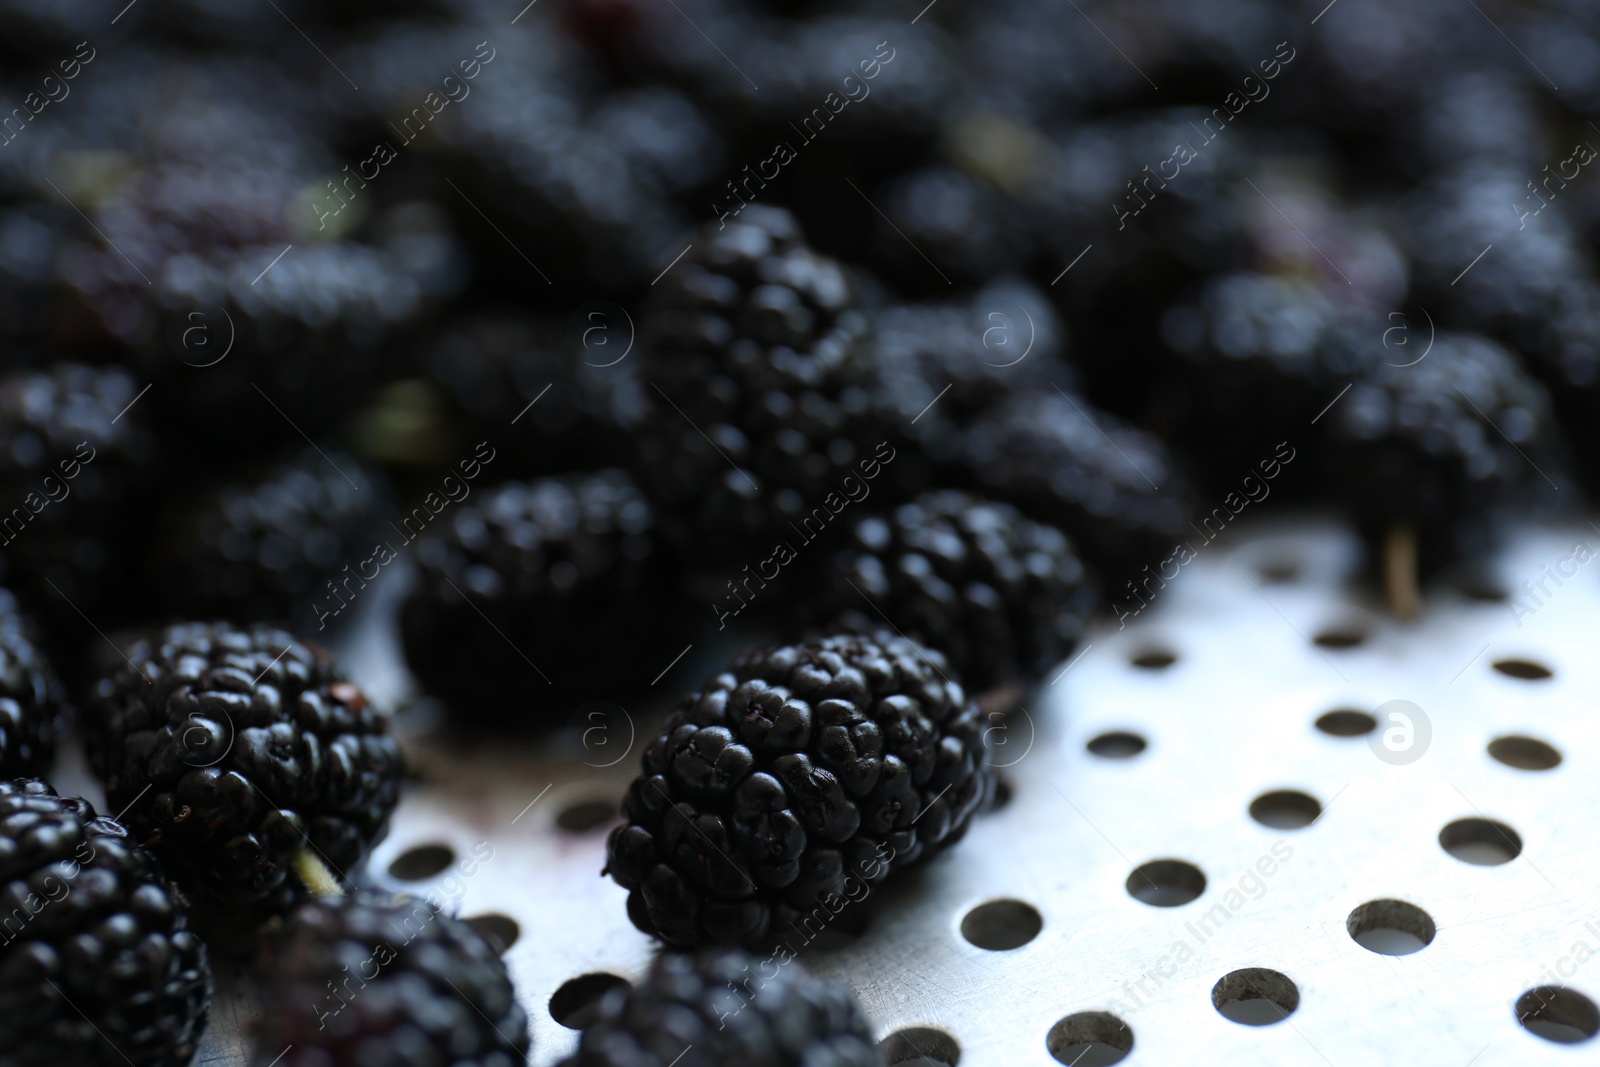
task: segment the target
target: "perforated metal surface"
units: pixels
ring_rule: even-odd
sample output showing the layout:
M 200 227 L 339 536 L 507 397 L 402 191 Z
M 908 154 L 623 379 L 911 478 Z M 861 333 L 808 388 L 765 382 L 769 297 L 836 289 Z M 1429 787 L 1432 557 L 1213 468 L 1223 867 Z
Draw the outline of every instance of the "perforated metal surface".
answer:
M 1345 583 L 1357 553 L 1352 538 L 1319 524 L 1230 529 L 1119 630 L 1115 620 L 1026 705 L 1026 713 L 992 725 L 993 756 L 1012 794 L 1000 810 L 982 816 L 959 848 L 876 895 L 872 925 L 858 938 L 835 929 L 801 951 L 802 960 L 858 992 L 882 1035 L 923 1027 L 897 1046 L 963 1064 L 1050 1067 L 1049 1035 L 1059 1020 L 1076 1013 L 1113 1013 L 1132 1031 L 1128 1067 L 1167 1067 L 1178 1063 L 1439 1067 L 1595 1062 L 1600 1038 L 1567 1047 L 1542 1039 L 1519 1025 L 1512 1003 L 1533 986 L 1562 983 L 1600 1000 L 1600 853 L 1594 848 L 1596 762 L 1600 760 L 1600 562 L 1569 562 L 1519 619 L 1507 601 L 1485 602 L 1442 589 L 1430 593 L 1425 618 L 1405 628 Z M 562 828 L 562 816 L 587 801 L 615 802 L 637 766 L 638 744 L 611 768 L 627 743 L 626 727 L 607 740 L 614 746 L 541 753 L 492 744 L 458 749 L 415 738 L 411 748 L 425 780 L 407 793 L 372 870 L 382 872 L 409 849 L 446 844 L 457 858 L 494 854 L 472 875 L 409 883 L 458 898 L 465 917 L 488 913 L 510 916 L 521 929 L 506 957 L 535 1030 L 532 1063 L 546 1066 L 570 1052 L 577 1034 L 554 1021 L 550 998 L 571 978 L 597 972 L 636 977 L 648 965 L 653 945 L 627 922 L 623 892 L 599 875 L 607 824 L 576 832 Z M 1293 981 L 1299 1005 L 1284 1021 L 1249 1027 L 1225 1018 L 1213 1005 L 1213 988 L 1227 973 L 1267 967 Z M 1347 921 L 1363 904 L 1408 901 L 1432 921 L 1436 934 L 1410 956 L 1369 952 L 1350 936 Z M 1570 559 L 1574 543 L 1600 546 L 1590 527 L 1523 537 L 1499 562 L 1499 580 L 1512 591 Z M 1471 865 L 1441 845 L 1440 832 L 1456 820 L 1495 819 L 1520 837 L 1521 854 L 1500 866 Z M 1134 868 L 1154 860 L 1179 860 L 1204 874 L 1204 892 L 1181 907 L 1152 907 L 1127 888 Z M 247 1061 L 239 1035 L 248 1013 L 225 991 L 199 1063 L 233 1065 Z M 1274 790 L 1314 797 L 1323 814 L 1301 829 L 1270 828 L 1249 812 L 1253 801 Z M 1547 742 L 1562 760 L 1548 771 L 1514 768 L 1491 757 L 1490 742 L 1509 735 Z M 381 637 L 365 637 L 357 678 L 382 692 L 399 678 Z M 1043 923 L 1034 937 L 1012 950 L 986 950 L 961 933 L 972 908 L 1003 898 L 1026 905 L 976 915 L 969 927 L 980 939 L 1026 937 L 1030 907 Z M 1318 730 L 1318 717 L 1338 708 L 1386 717 L 1375 735 L 1340 737 Z M 1453 831 L 1452 845 L 1482 860 L 1509 840 L 1474 833 L 1475 824 Z M 1550 669 L 1552 677 L 1532 681 L 1502 673 L 1494 664 L 1515 660 Z M 1195 880 L 1175 865 L 1150 869 L 1168 895 Z M 1086 746 L 1106 733 L 1137 736 L 1146 748 L 1117 759 L 1133 742 Z M 1319 634 L 1360 635 L 1353 647 L 1319 647 Z M 1262 571 L 1292 567 L 1292 580 L 1269 581 Z M 1399 709 L 1413 722 L 1413 746 L 1407 750 Z M 1358 912 L 1395 921 L 1393 906 Z

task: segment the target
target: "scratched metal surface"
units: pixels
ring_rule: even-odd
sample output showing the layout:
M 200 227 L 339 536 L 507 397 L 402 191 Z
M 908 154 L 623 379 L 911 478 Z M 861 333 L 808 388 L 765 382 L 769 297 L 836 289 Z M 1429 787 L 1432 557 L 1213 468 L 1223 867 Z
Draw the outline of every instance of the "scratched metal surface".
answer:
M 1052 1067 L 1051 1028 L 1074 1013 L 1110 1013 L 1122 1019 L 1127 1066 L 1216 1065 L 1475 1067 L 1593 1062 L 1600 1039 L 1560 1046 L 1520 1027 L 1511 1004 L 1558 967 L 1566 985 L 1600 999 L 1600 962 L 1576 962 L 1575 945 L 1600 951 L 1600 854 L 1594 847 L 1600 687 L 1600 562 L 1588 562 L 1519 620 L 1509 605 L 1434 590 L 1420 624 L 1401 627 L 1348 587 L 1354 543 L 1335 527 L 1300 524 L 1235 529 L 1208 547 L 1123 631 L 1104 623 L 1078 658 L 991 738 L 1012 799 L 979 820 L 961 846 L 876 898 L 872 925 L 860 937 L 831 936 L 801 952 L 815 971 L 852 983 L 883 1036 L 912 1027 L 909 1048 L 970 1067 Z M 417 734 L 410 747 L 426 779 L 408 793 L 371 867 L 380 874 L 408 849 L 441 843 L 463 858 L 487 841 L 495 855 L 470 877 L 405 883 L 459 897 L 461 915 L 505 914 L 521 929 L 506 957 L 532 1021 L 536 1067 L 557 1062 L 577 1037 L 551 1017 L 550 999 L 567 980 L 599 971 L 633 978 L 647 966 L 653 946 L 626 922 L 621 891 L 599 876 L 606 825 L 572 833 L 557 820 L 583 801 L 616 801 L 636 764 L 638 744 L 615 767 L 599 767 L 627 748 L 625 728 L 609 742 L 555 753 L 497 745 L 454 749 Z M 1212 988 L 1226 973 L 1268 967 L 1294 982 L 1299 1005 L 1284 1021 L 1257 1027 L 1229 1021 L 1213 1005 Z M 1424 910 L 1438 931 L 1428 946 L 1405 957 L 1368 952 L 1346 930 L 1353 909 L 1377 899 L 1400 899 Z M 1397 755 L 1360 737 L 1330 737 L 1313 722 L 1335 708 L 1374 710 L 1395 699 L 1420 707 L 1432 736 Z M 963 939 L 962 917 L 994 899 L 1019 900 L 1037 911 L 1042 928 L 1022 947 L 990 952 Z M 1499 820 L 1521 836 L 1522 855 L 1500 866 L 1471 865 L 1445 851 L 1437 836 L 1448 823 L 1477 816 Z M 1178 859 L 1204 872 L 1204 893 L 1181 907 L 1151 907 L 1126 890 L 1132 868 L 1155 859 Z M 1596 532 L 1582 527 L 1527 535 L 1497 563 L 1505 587 L 1536 579 Z M 228 981 L 198 1063 L 232 1067 L 248 1062 L 240 1034 L 251 1013 Z M 1304 829 L 1268 828 L 1248 813 L 1255 797 L 1290 788 L 1316 797 L 1324 813 Z M 365 632 L 354 650 L 359 679 L 390 698 L 402 693 L 403 675 L 381 628 Z M 1564 758 L 1550 771 L 1516 770 L 1489 757 L 1489 741 L 1520 734 L 1552 744 Z M 1131 758 L 1103 758 L 1085 745 L 1112 730 L 1139 735 L 1149 746 Z M 1553 678 L 1520 680 L 1494 668 L 1512 658 L 1546 666 Z M 1327 631 L 1362 635 L 1352 648 L 1319 647 L 1310 640 Z M 1174 658 L 1166 668 L 1138 667 L 1131 661 L 1161 651 Z M 1289 563 L 1297 573 L 1288 581 L 1262 574 Z

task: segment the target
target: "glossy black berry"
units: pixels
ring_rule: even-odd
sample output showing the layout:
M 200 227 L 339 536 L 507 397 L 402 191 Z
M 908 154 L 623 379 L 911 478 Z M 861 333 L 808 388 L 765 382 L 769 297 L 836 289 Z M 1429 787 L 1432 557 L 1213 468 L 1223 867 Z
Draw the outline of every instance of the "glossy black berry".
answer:
M 618 699 L 645 688 L 683 644 L 678 644 L 651 507 L 633 481 L 619 470 L 496 485 L 467 500 L 416 544 L 421 577 L 400 613 L 407 660 L 426 688 L 446 701 L 457 721 L 519 725 L 560 723 L 583 699 Z
M 154 852 L 200 908 L 210 912 L 280 913 L 305 894 L 290 865 L 300 849 L 311 849 L 338 877 L 356 874 L 373 843 L 382 836 L 398 798 L 403 763 L 397 743 L 386 732 L 386 721 L 342 674 L 328 652 L 271 627 L 186 622 L 139 639 L 126 649 L 127 661 L 96 685 L 89 723 L 89 761 L 106 786 L 108 803 L 122 809 L 131 834 Z
M 510 315 L 476 315 L 455 320 L 428 341 L 419 362 L 427 377 L 446 391 L 451 417 L 467 441 L 493 440 L 506 459 L 498 469 L 504 477 L 527 477 L 624 464 L 631 459 L 633 440 L 646 405 L 645 384 L 639 380 L 633 320 L 621 306 L 596 302 L 581 308 L 567 323 Z
M 1330 373 L 1321 358 L 1323 336 L 1341 317 L 1339 310 L 1318 287 L 1302 279 L 1245 272 L 1211 278 L 1191 299 L 1173 305 L 1162 315 L 1161 330 L 1167 355 L 1153 401 L 1158 421 L 1195 461 L 1194 467 L 1216 482 L 1207 489 L 1220 491 L 1249 471 L 1259 455 L 1270 455 L 1273 445 L 1292 436 L 1303 440 L 1314 431 L 1310 420 L 1351 379 Z M 1379 323 L 1373 335 L 1383 335 L 1384 324 Z
M 662 280 L 640 326 L 648 351 L 652 409 L 639 442 L 642 482 L 659 505 L 669 539 L 706 557 L 745 544 L 770 548 L 771 536 L 816 507 L 865 461 L 895 452 L 870 412 L 870 382 L 860 349 L 869 325 L 843 267 L 808 250 L 794 218 L 782 210 L 751 206 L 723 227 L 705 226 L 693 251 Z
M 837 553 L 826 570 L 826 589 L 816 597 L 819 617 L 843 620 L 859 631 L 881 626 L 885 616 L 898 631 L 944 653 L 966 688 L 979 693 L 1006 682 L 1029 682 L 1069 654 L 1080 638 L 1096 602 L 1094 584 L 1067 537 L 1054 527 L 1028 520 L 1014 508 L 955 490 L 925 494 L 883 515 L 863 519 L 854 526 L 848 546 Z
M 868 1020 L 848 986 L 814 977 L 792 958 L 781 962 L 730 948 L 660 955 L 637 987 L 612 991 L 600 1003 L 598 1020 L 583 1031 L 577 1052 L 561 1067 L 722 1067 L 734 1064 L 753 1067 L 877 1067 L 881 1062 Z
M 160 544 L 163 562 L 156 586 L 165 595 L 167 610 L 177 615 L 226 617 L 241 622 L 269 619 L 312 627 L 316 622 L 315 604 L 332 600 L 328 582 L 336 588 L 370 555 L 385 529 L 376 519 L 388 500 L 383 477 L 332 446 L 321 451 L 309 447 L 292 461 L 269 469 L 261 478 L 231 483 L 189 504 L 176 505 L 168 520 L 170 533 Z
M 64 724 L 65 691 L 41 648 L 32 620 L 23 614 L 13 593 L 0 588 L 0 779 L 42 773 L 48 769 Z
M 1511 523 L 1548 509 L 1550 496 L 1567 476 L 1547 393 L 1504 348 L 1479 335 L 1440 333 L 1426 359 L 1406 368 L 1366 359 L 1364 372 L 1328 415 L 1328 490 L 1349 509 L 1368 541 L 1377 546 L 1396 527 L 1409 528 L 1417 538 L 1419 569 L 1426 575 L 1459 558 L 1488 550 Z M 1368 347 L 1379 342 L 1363 334 L 1329 342 Z
M 1051 389 L 1053 384 L 1074 391 L 1078 372 L 1062 358 L 1066 343 L 1065 329 L 1042 292 L 1025 283 L 1012 279 L 993 283 L 965 301 L 891 306 L 874 311 L 870 353 L 876 400 L 886 419 L 907 428 L 922 450 L 940 458 L 951 454 L 959 428 L 1018 393 Z
M 300 904 L 269 944 L 263 975 L 267 999 L 256 1038 L 256 1064 L 294 1067 L 387 1064 L 415 1067 L 524 1067 L 530 1046 L 527 1015 L 516 1000 L 511 980 L 494 946 L 472 927 L 421 898 L 363 893 L 353 897 L 320 897 Z
M 1548 388 L 1566 438 L 1573 447 L 1576 463 L 1591 499 L 1600 493 L 1600 284 L 1584 278 L 1563 286 L 1553 314 L 1542 322 L 1537 341 L 1523 349 L 1530 368 Z
M 189 1062 L 205 1027 L 211 999 L 211 977 L 205 945 L 188 927 L 184 897 L 171 887 L 155 858 L 135 844 L 122 824 L 101 816 L 82 798 L 60 798 L 43 780 L 0 780 L 0 912 L 6 916 L 0 947 L 0 1061 L 11 1067 L 57 1067 L 61 1065 L 179 1067 Z
M 16 371 L 0 375 L 0 507 L 0 560 L 4 561 L 5 578 L 33 611 L 51 621 L 53 644 L 85 643 L 95 635 L 78 611 L 91 616 L 102 628 L 132 621 L 139 611 L 132 575 L 146 524 L 134 521 L 150 484 L 157 445 L 139 405 L 141 385 L 125 367 L 58 363 L 39 371 Z
M 1096 570 L 1114 587 L 1119 577 L 1137 572 L 1141 566 L 1166 558 L 1187 530 L 1189 485 L 1163 441 L 1095 408 L 1083 397 L 1055 389 L 1016 396 L 976 421 L 963 437 L 951 474 L 989 497 L 1010 503 L 1033 519 L 1054 525 L 1067 533 Z
M 822 924 L 882 879 L 957 842 L 993 791 L 994 773 L 986 762 L 978 712 L 939 654 L 898 636 L 840 635 L 809 643 L 749 651 L 680 704 L 645 750 L 642 775 L 631 786 L 622 806 L 626 821 L 608 841 L 608 873 L 627 890 L 629 915 L 640 929 L 678 947 L 709 943 L 761 945 L 793 921 L 817 915 Z

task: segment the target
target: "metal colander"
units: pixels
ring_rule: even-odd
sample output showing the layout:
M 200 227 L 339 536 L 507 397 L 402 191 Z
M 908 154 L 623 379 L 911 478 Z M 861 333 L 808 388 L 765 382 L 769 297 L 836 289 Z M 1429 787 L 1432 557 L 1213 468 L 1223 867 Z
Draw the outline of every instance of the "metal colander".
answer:
M 1437 588 L 1417 625 L 1399 625 L 1350 583 L 1359 547 L 1341 527 L 1311 520 L 1236 529 L 1190 561 L 1124 628 L 1104 622 L 1019 712 L 990 722 L 991 757 L 1004 781 L 1004 805 L 980 817 L 960 846 L 875 894 L 868 926 L 795 930 L 789 942 L 813 971 L 851 983 L 879 1030 L 886 1061 L 1009 1067 L 1217 1065 L 1475 1067 L 1593 1062 L 1600 982 L 1600 853 L 1592 847 L 1600 734 L 1599 585 L 1592 528 L 1528 532 L 1496 561 L 1494 579 L 1512 600 Z M 410 738 L 423 781 L 408 792 L 370 867 L 382 881 L 436 894 L 513 942 L 505 955 L 533 1024 L 535 1067 L 563 1058 L 598 994 L 647 968 L 654 946 L 626 920 L 625 893 L 599 874 L 613 809 L 637 766 L 642 714 L 595 706 L 556 752 Z M 199 1064 L 246 1064 L 248 1005 L 226 975 Z M 387 630 L 377 626 L 352 643 L 353 674 L 383 698 L 401 676 Z

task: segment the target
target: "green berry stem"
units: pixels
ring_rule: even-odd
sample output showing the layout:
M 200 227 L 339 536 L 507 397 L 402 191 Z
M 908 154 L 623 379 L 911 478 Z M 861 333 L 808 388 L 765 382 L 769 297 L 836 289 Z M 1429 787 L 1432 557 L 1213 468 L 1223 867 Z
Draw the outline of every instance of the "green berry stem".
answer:
M 340 881 L 332 872 L 329 867 L 309 844 L 298 849 L 291 858 L 293 870 L 302 883 L 312 895 L 320 897 L 338 897 L 344 895 L 344 890 Z
M 1417 578 L 1417 538 L 1415 529 L 1408 524 L 1400 523 L 1390 528 L 1385 541 L 1383 564 L 1383 577 L 1386 600 L 1393 614 L 1402 621 L 1410 621 L 1419 614 L 1421 598 Z

